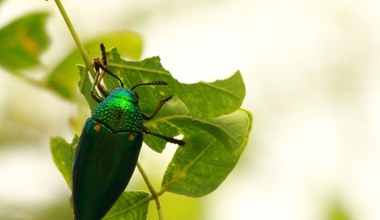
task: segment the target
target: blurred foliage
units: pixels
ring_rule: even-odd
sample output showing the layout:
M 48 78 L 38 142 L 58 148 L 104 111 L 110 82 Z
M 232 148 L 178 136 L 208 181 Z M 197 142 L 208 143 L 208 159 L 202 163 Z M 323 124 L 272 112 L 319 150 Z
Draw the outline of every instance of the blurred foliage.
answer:
M 57 198 L 55 202 L 47 205 L 43 205 L 38 207 L 29 207 L 9 206 L 6 204 L 1 206 L 0 215 L 0 220 L 20 220 L 18 219 L 27 220 L 64 220 L 73 219 L 72 211 L 70 205 L 68 204 L 68 200 L 61 200 L 61 198 Z
M 45 27 L 48 14 L 41 12 L 39 13 L 32 13 L 17 19 L 4 27 L 0 28 L 0 64 L 1 66 L 14 72 L 21 69 L 35 67 L 40 64 L 39 57 L 41 54 L 47 47 L 50 41 L 46 33 Z
M 327 220 L 350 220 L 352 219 L 346 209 L 343 207 L 341 202 L 337 200 L 334 200 L 331 204 L 331 206 L 330 206 Z
M 182 220 L 190 220 L 205 219 L 201 217 L 208 210 L 205 210 L 204 204 L 201 200 L 187 197 L 170 193 L 167 193 L 160 197 L 161 204 L 163 209 L 163 213 L 166 219 L 171 220 L 181 219 Z M 157 220 L 157 216 L 156 209 L 157 209 L 154 203 L 150 203 L 149 208 L 148 215 L 147 219 L 152 220 Z
M 21 71 L 27 68 L 38 67 L 41 63 L 39 57 L 48 47 L 50 40 L 45 30 L 48 14 L 44 12 L 36 12 L 27 14 L 10 22 L 3 27 L 0 27 L 0 67 L 4 68 L 14 75 L 25 79 L 29 78 Z M 20 108 L 16 108 L 17 104 L 20 104 L 19 99 L 13 97 L 14 95 L 12 92 L 8 95 L 9 99 L 6 105 L 2 105 L 2 117 L 8 120 L 3 120 L 3 126 L 8 129 L 0 129 L 0 142 L 1 144 L 13 141 L 21 141 L 20 136 L 22 136 L 24 140 L 33 140 L 38 133 L 43 129 L 44 123 L 40 123 L 36 125 L 35 121 L 23 117 Z M 26 109 L 30 109 L 29 103 L 21 102 L 21 103 Z M 34 129 L 22 129 L 26 127 L 30 127 Z
M 53 220 L 51 219 L 58 220 L 64 220 L 73 219 L 73 217 L 72 210 L 68 201 L 69 200 L 64 200 L 58 203 L 54 203 L 49 206 L 41 208 L 36 211 L 32 212 L 28 217 L 27 219 L 30 220 Z

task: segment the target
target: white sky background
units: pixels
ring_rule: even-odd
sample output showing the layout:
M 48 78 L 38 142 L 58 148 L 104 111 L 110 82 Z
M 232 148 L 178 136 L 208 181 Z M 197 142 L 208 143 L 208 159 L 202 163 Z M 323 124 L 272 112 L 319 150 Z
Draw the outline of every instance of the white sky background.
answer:
M 237 167 L 218 190 L 207 198 L 210 206 L 206 219 L 320 220 L 334 198 L 338 198 L 354 219 L 367 220 L 380 220 L 380 145 L 378 135 L 380 128 L 380 64 L 380 2 L 374 0 L 352 1 L 291 0 L 277 1 L 194 1 L 139 1 L 80 1 L 69 0 L 63 2 L 80 36 L 84 38 L 120 28 L 131 29 L 141 34 L 144 40 L 144 57 L 159 55 L 165 68 L 182 82 L 209 81 L 226 78 L 240 68 L 246 83 L 247 95 L 243 106 L 253 112 L 255 119 L 251 140 Z M 0 181 L 0 202 L 32 199 L 32 203 L 44 202 L 58 194 L 66 187 L 52 164 L 48 150 L 42 152 L 32 153 L 8 152 L 0 155 L 0 174 L 5 181 Z M 52 12 L 49 31 L 53 41 L 52 48 L 44 57 L 45 66 L 57 61 L 56 54 L 66 47 L 73 47 L 73 43 L 53 1 L 35 1 L 7 0 L 0 10 L 0 24 L 26 12 L 41 8 Z M 65 117 L 54 119 L 56 115 L 71 115 L 74 111 L 72 106 L 55 101 L 53 97 L 44 95 L 41 99 L 52 101 L 43 117 L 51 117 L 52 123 L 65 123 Z M 4 103 L 7 89 L 15 85 L 10 78 L 5 78 L 0 93 L 0 104 Z M 68 132 L 55 127 L 50 134 Z M 39 178 L 34 179 L 20 173 L 22 171 Z M 50 186 L 41 189 L 48 181 Z M 20 183 L 20 178 L 28 179 Z

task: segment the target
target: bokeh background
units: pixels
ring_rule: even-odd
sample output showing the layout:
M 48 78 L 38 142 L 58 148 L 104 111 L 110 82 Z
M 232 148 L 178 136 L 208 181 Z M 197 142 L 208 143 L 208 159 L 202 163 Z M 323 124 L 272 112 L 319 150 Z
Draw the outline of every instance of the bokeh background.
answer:
M 121 0 L 102 1 L 98 0 L 63 0 L 64 4 L 81 38 L 85 39 L 107 32 L 121 30 L 132 30 L 140 34 L 144 41 L 143 57 L 160 56 L 164 67 L 182 82 L 211 81 L 228 77 L 237 70 L 241 70 L 246 86 L 247 93 L 243 107 L 253 112 L 255 119 L 250 141 L 235 170 L 215 192 L 201 199 L 194 199 L 166 194 L 163 199 L 163 209 L 167 219 L 184 220 L 190 219 L 225 220 L 237 219 L 294 220 L 380 220 L 380 72 L 380 2 L 375 0 L 348 1 L 344 0 L 235 0 L 190 0 L 186 1 L 164 0 L 129 1 Z M 76 117 L 76 106 L 1 69 L 0 70 L 0 219 L 72 219 L 69 201 L 70 191 L 53 163 L 49 149 L 49 137 L 60 135 L 70 141 L 74 135 L 69 123 L 70 118 Z M 72 39 L 53 1 L 5 0 L 0 6 L 0 27 L 29 12 L 45 11 L 50 13 L 47 29 L 52 42 L 48 50 L 42 56 L 43 67 L 29 71 L 37 76 L 53 67 L 75 47 Z M 174 150 L 167 149 L 162 156 L 145 147 L 140 159 L 152 177 L 157 175 L 156 184 Z M 131 188 L 145 189 L 138 172 L 131 184 Z M 150 219 L 157 219 L 152 206 Z

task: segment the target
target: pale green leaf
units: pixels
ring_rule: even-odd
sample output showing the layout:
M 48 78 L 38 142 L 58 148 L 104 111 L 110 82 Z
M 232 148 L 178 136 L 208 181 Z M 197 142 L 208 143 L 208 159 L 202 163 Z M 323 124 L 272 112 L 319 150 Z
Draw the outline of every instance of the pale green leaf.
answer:
M 50 146 L 54 162 L 56 166 L 61 173 L 64 178 L 70 189 L 72 188 L 72 170 L 74 153 L 74 149 L 76 146 L 78 141 L 78 137 L 76 136 L 71 144 L 67 142 L 61 137 L 57 136 L 58 137 L 52 137 L 50 141 Z

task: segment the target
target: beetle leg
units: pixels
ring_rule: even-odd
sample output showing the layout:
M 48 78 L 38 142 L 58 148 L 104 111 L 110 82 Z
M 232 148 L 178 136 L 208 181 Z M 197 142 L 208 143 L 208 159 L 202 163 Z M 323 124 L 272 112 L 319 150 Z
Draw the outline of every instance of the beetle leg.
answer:
M 120 87 L 122 87 L 123 89 L 124 85 L 122 81 L 118 76 L 105 66 L 101 64 L 99 64 L 99 67 L 102 71 L 107 73 L 115 78 L 119 81 L 120 85 Z M 102 79 L 104 75 L 105 74 L 103 74 Z
M 156 133 L 155 133 L 151 131 L 147 128 L 144 126 L 142 126 L 143 132 L 146 132 L 144 133 L 149 134 L 155 136 L 164 140 L 167 142 L 168 142 L 180 145 L 181 146 L 182 146 L 186 143 L 182 140 L 180 140 L 170 137 L 166 136 Z
M 100 62 L 98 58 L 97 57 L 94 61 L 94 67 L 96 71 L 96 74 L 93 85 L 92 84 L 91 95 L 97 102 L 101 102 L 104 98 L 99 95 L 96 90 L 96 89 L 100 84 L 100 82 L 104 75 L 100 73 Z
M 105 89 L 107 88 L 103 87 L 105 86 L 99 83 L 98 86 L 99 92 L 104 96 L 102 97 L 107 97 L 111 94 Z
M 96 93 L 95 89 L 92 89 L 91 94 L 91 95 L 99 104 L 104 98 L 100 96 L 100 95 Z M 93 88 L 95 88 L 94 86 Z
M 160 110 L 164 104 L 172 98 L 172 96 L 170 96 L 161 100 L 160 101 L 156 107 L 156 108 L 152 115 L 148 116 L 150 115 L 142 114 L 142 115 L 145 120 L 149 120 L 153 118 Z
M 93 86 L 92 85 L 91 96 L 98 102 L 100 102 L 106 97 L 110 94 L 101 82 L 106 72 L 118 80 L 121 86 L 122 87 L 123 87 L 123 83 L 121 79 L 115 74 L 110 70 L 108 69 L 107 65 L 107 61 L 105 47 L 103 44 L 100 44 L 100 48 L 102 55 L 102 60 L 98 59 L 100 58 L 95 58 L 93 64 L 96 71 L 96 74 Z

